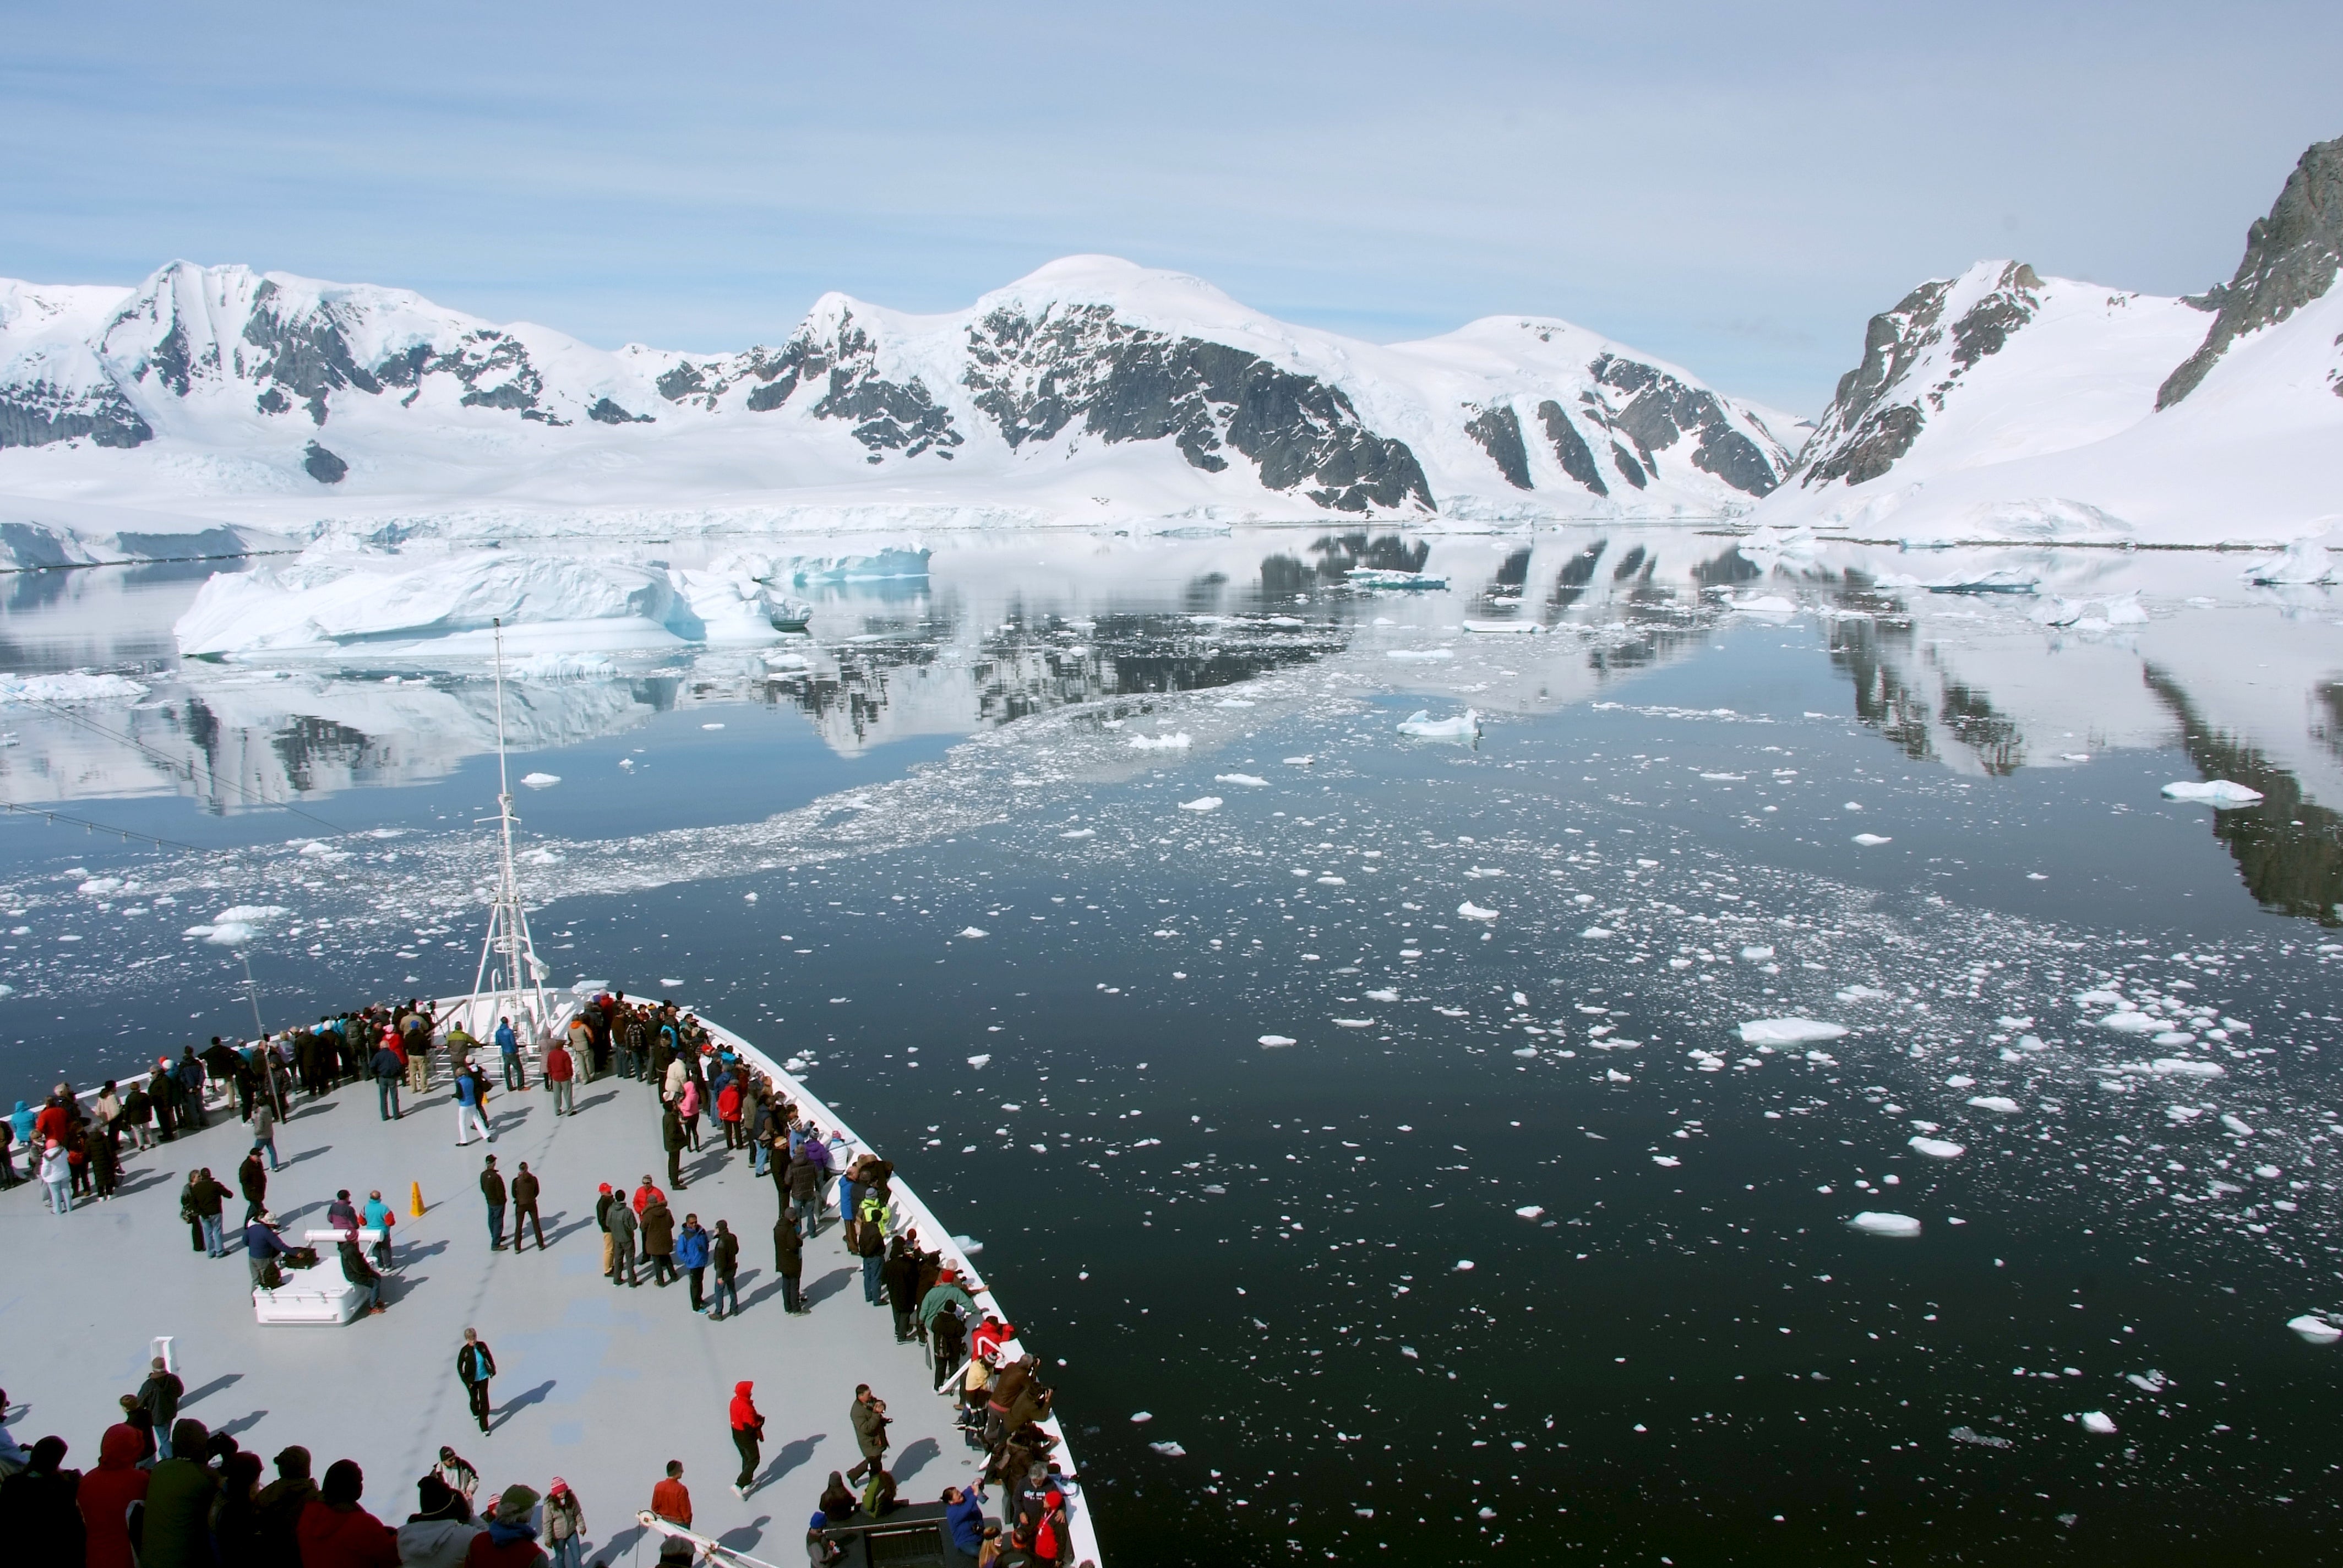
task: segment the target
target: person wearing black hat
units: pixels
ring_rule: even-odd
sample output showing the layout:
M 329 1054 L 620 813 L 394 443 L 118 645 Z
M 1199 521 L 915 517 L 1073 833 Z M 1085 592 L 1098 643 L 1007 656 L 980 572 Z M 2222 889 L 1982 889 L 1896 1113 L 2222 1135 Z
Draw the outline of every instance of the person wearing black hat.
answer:
M 309 1502 L 317 1497 L 317 1489 L 312 1478 L 312 1456 L 307 1448 L 296 1445 L 284 1448 L 273 1460 L 278 1477 L 260 1491 L 256 1504 L 258 1516 L 256 1562 L 260 1568 L 302 1568 L 297 1533 L 299 1521 Z
M 473 1520 L 466 1499 L 434 1472 L 417 1481 L 417 1509 L 397 1532 L 399 1563 L 411 1568 L 458 1568 L 466 1562 L 473 1539 L 486 1532 L 486 1526 Z

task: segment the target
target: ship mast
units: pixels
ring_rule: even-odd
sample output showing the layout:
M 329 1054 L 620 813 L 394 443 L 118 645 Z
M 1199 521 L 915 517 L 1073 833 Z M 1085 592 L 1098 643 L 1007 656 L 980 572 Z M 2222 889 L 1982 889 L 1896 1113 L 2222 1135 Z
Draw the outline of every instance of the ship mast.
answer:
M 542 972 L 530 940 L 518 883 L 513 850 L 515 816 L 509 785 L 504 703 L 501 618 L 493 619 L 497 734 L 499 776 L 500 880 L 490 915 L 474 988 L 476 1034 L 484 1040 L 492 1035 L 497 1016 L 512 1017 L 524 1048 L 536 1043 L 551 1020 L 551 1010 L 542 986 Z

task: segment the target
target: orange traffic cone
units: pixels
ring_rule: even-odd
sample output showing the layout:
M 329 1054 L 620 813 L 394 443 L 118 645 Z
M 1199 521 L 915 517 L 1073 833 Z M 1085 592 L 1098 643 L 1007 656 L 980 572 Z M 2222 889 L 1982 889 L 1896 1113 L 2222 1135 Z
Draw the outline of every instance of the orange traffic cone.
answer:
M 410 1213 L 412 1217 L 420 1217 L 425 1214 L 426 1209 L 418 1181 L 411 1183 Z

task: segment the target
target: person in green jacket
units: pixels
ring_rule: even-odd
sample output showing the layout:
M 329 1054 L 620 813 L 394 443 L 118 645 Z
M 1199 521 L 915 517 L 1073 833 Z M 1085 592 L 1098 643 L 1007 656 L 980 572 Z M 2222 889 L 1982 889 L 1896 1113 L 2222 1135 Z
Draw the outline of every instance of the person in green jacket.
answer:
M 205 1463 L 210 1435 L 203 1422 L 183 1417 L 173 1425 L 170 1435 L 172 1458 L 160 1461 L 153 1468 L 146 1494 L 140 1559 L 142 1568 L 208 1568 L 213 1561 L 209 1520 L 218 1490 L 218 1479 Z

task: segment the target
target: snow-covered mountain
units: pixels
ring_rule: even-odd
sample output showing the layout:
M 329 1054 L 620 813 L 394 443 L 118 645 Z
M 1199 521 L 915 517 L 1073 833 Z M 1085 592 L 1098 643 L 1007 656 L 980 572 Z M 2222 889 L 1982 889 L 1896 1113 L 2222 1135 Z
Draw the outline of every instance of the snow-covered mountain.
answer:
M 307 534 L 317 518 L 478 520 L 628 508 L 805 520 L 863 520 L 949 508 L 1021 522 L 1175 516 L 1715 517 L 1746 509 L 1788 470 L 1790 420 L 1715 393 L 1685 372 L 1556 319 L 1489 318 L 1429 341 L 1383 347 L 1276 322 L 1192 277 L 1089 256 L 1057 262 L 953 315 L 914 317 L 830 294 L 778 346 L 703 356 L 633 346 L 606 353 L 540 326 L 491 326 L 399 290 L 175 262 L 130 290 L 0 283 L 0 495 L 165 510 Z
M 2308 148 L 2266 219 L 2256 221 L 2234 279 L 2199 297 L 2159 298 L 2052 276 L 2015 262 L 1981 262 L 1956 278 L 1928 281 L 1869 323 L 1862 363 L 1845 375 L 1790 480 L 1755 510 L 1758 524 L 1844 526 L 1858 536 L 1931 539 L 2115 539 L 2184 543 L 2312 537 L 2343 523 L 2343 292 L 2332 288 L 2343 259 L 2343 139 Z

